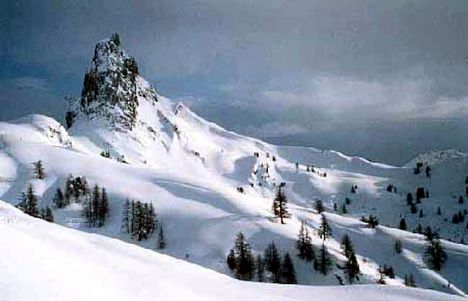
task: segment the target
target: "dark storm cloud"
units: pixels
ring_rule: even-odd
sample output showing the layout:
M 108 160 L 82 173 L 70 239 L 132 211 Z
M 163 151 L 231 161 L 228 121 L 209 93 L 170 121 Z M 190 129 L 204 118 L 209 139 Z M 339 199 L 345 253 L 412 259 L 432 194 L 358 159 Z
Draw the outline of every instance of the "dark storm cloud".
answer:
M 324 1 L 320 0 L 294 1 L 261 0 L 253 1 L 197 1 L 181 0 L 145 1 L 95 1 L 6 1 L 0 3 L 1 25 L 0 46 L 0 79 L 37 78 L 49 82 L 54 95 L 79 94 L 83 73 L 91 57 L 94 43 L 115 31 L 119 32 L 125 48 L 136 57 L 143 74 L 165 94 L 175 98 L 195 99 L 191 105 L 202 114 L 221 122 L 230 127 L 246 127 L 246 132 L 259 127 L 263 135 L 277 129 L 287 129 L 284 133 L 297 133 L 308 130 L 325 121 L 350 125 L 372 119 L 392 121 L 409 119 L 467 117 L 468 69 L 465 60 L 468 55 L 468 2 L 464 0 L 440 1 L 436 0 L 354 1 Z M 21 96 L 16 98 L 1 96 L 1 103 L 9 102 L 11 107 Z M 62 102 L 51 110 L 53 115 L 64 109 Z M 230 107 L 230 119 L 217 118 Z

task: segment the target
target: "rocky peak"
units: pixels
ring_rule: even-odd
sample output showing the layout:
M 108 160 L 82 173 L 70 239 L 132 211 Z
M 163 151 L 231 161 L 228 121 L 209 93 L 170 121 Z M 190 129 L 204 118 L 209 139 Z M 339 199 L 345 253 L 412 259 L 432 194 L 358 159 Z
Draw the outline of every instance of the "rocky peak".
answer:
M 101 41 L 96 44 L 92 61 L 90 66 L 84 77 L 82 92 L 78 102 L 75 102 L 66 117 L 69 128 L 77 118 L 83 117 L 88 120 L 91 120 L 99 117 L 105 120 L 112 129 L 121 131 L 132 130 L 136 124 L 138 101 L 138 96 L 142 94 L 138 86 L 138 79 L 139 75 L 138 66 L 134 58 L 130 56 L 121 48 L 119 35 L 115 33 L 107 39 Z M 151 89 L 151 93 L 147 93 L 152 101 L 157 101 L 155 90 Z

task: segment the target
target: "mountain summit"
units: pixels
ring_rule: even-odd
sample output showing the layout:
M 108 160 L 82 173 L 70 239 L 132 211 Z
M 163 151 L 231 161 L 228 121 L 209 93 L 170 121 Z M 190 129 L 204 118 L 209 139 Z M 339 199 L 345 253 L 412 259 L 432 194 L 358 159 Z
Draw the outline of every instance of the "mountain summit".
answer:
M 84 77 L 83 86 L 81 97 L 71 104 L 71 109 L 67 114 L 66 118 L 68 127 L 72 126 L 76 119 L 83 118 L 89 120 L 99 117 L 103 117 L 111 128 L 118 131 L 124 131 L 131 130 L 136 126 L 137 113 L 137 109 L 139 102 L 139 96 L 144 98 L 151 103 L 158 101 L 156 93 L 152 87 L 143 87 L 138 85 L 139 72 L 137 63 L 135 59 L 127 54 L 121 47 L 119 34 L 115 33 L 107 39 L 101 41 L 96 44 L 93 57 L 89 68 Z

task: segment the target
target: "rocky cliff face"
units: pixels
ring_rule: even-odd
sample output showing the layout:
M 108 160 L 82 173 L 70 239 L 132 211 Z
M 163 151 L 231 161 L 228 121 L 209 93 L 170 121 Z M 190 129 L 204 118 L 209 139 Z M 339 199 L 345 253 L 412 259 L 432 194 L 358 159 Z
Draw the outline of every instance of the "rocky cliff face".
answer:
M 130 131 L 135 127 L 137 120 L 137 110 L 139 103 L 139 98 L 142 97 L 151 103 L 158 102 L 156 93 L 152 87 L 140 87 L 138 84 L 139 73 L 138 66 L 134 58 L 128 55 L 120 46 L 120 39 L 118 34 L 113 34 L 111 37 L 96 44 L 92 61 L 90 67 L 86 73 L 84 78 L 81 96 L 78 100 L 72 101 L 70 109 L 66 117 L 68 126 L 71 127 L 76 119 L 84 119 L 91 120 L 99 117 L 106 122 L 111 129 L 119 131 Z

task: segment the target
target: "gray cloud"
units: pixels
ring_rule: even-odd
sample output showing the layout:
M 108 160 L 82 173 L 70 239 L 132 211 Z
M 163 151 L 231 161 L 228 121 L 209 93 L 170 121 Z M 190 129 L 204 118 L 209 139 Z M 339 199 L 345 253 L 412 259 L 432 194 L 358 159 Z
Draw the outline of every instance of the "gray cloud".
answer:
M 468 3 L 464 0 L 440 1 L 436 0 L 354 1 L 337 0 L 333 1 L 311 0 L 284 1 L 274 0 L 240 1 L 213 0 L 197 1 L 188 0 L 90 1 L 27 0 L 0 2 L 0 25 L 3 29 L 0 38 L 0 78 L 36 77 L 46 79 L 54 95 L 79 94 L 83 73 L 89 62 L 95 42 L 115 31 L 119 32 L 124 45 L 137 59 L 143 74 L 169 97 L 190 99 L 191 106 L 202 115 L 215 120 L 230 128 L 241 128 L 250 133 L 253 128 L 263 128 L 259 136 L 272 132 L 267 125 L 283 124 L 311 130 L 319 124 L 337 130 L 345 124 L 352 128 L 371 120 L 383 123 L 419 119 L 441 119 L 466 117 L 468 89 L 468 70 L 464 60 L 468 54 Z M 15 106 L 11 97 L 0 96 L 2 102 Z

